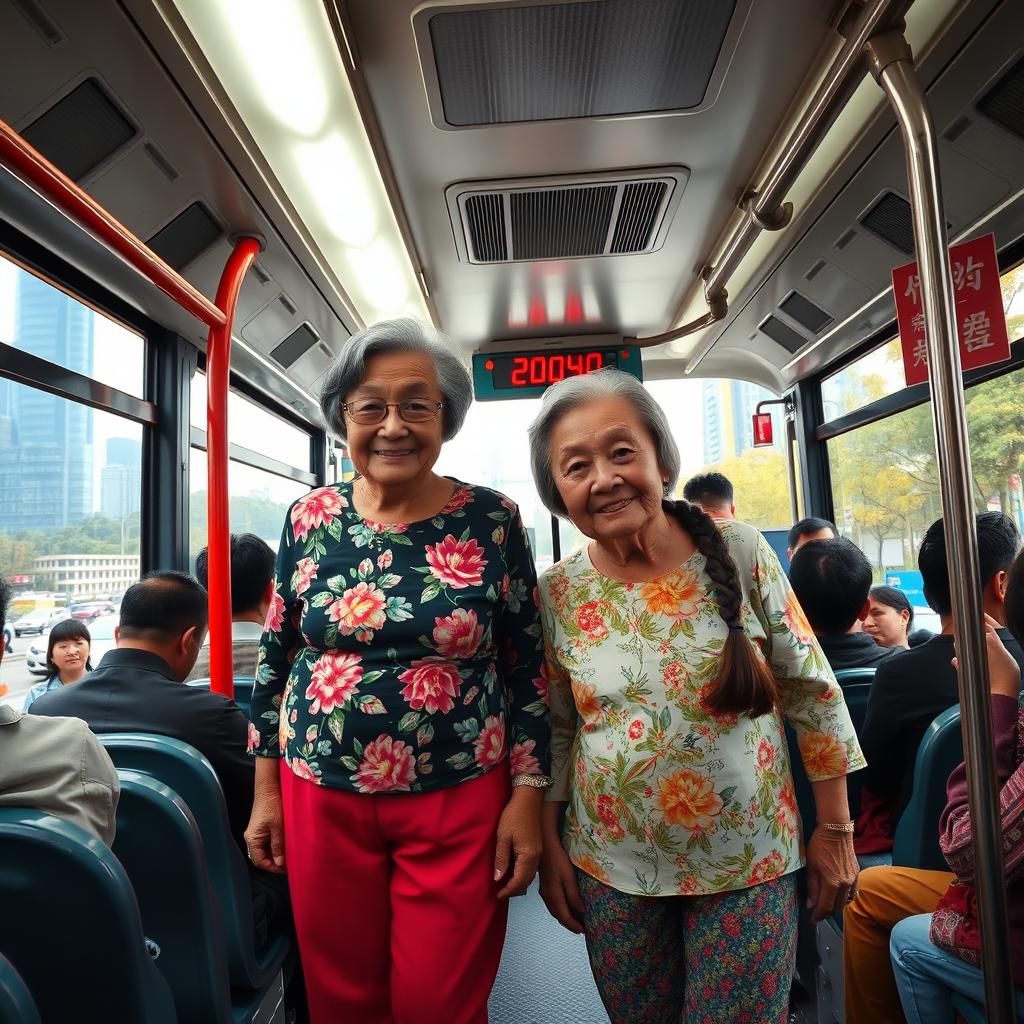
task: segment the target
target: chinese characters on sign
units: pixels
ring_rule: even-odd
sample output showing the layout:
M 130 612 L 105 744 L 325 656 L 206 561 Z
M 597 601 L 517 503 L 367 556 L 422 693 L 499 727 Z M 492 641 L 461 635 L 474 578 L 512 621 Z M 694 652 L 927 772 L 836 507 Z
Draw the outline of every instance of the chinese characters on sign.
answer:
M 964 371 L 1009 359 L 1009 344 L 1004 313 L 994 235 L 988 235 L 949 248 L 959 340 L 961 365 Z M 928 365 L 925 335 L 925 318 L 917 262 L 893 269 L 892 276 L 906 382 L 908 386 L 925 382 L 928 378 Z

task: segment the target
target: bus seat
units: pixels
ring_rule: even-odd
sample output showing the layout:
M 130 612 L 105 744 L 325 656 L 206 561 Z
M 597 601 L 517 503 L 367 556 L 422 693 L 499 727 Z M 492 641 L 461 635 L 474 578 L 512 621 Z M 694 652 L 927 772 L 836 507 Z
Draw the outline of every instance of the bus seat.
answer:
M 954 992 L 952 996 L 953 1007 L 958 1015 L 967 1024 L 986 1024 L 987 1019 L 983 1005 L 970 999 L 962 993 Z
M 1 808 L 0 813 L 0 945 L 32 993 L 43 1021 L 75 1021 L 81 1024 L 108 1024 L 112 1021 L 130 1021 L 139 1024 L 176 1024 L 174 1002 L 164 979 L 147 952 L 136 898 L 124 869 L 106 845 L 76 825 L 37 811 L 19 808 Z
M 960 710 L 958 705 L 939 714 L 928 727 L 919 747 L 915 764 L 912 796 L 898 824 L 894 838 L 892 861 L 893 865 L 933 870 L 949 870 L 939 846 L 939 820 L 946 803 L 946 784 L 950 774 L 964 760 L 960 721 Z
M 872 667 L 858 667 L 838 670 L 834 672 L 837 681 L 844 690 L 851 685 L 864 684 L 870 684 L 873 680 L 876 669 Z
M 256 949 L 250 886 L 245 861 L 231 834 L 223 792 L 212 765 L 198 750 L 173 738 L 150 734 L 110 733 L 98 736 L 117 767 L 145 773 L 161 781 L 181 797 L 197 822 L 205 851 L 209 878 L 218 902 L 224 926 L 230 980 L 233 988 L 263 990 L 281 970 L 291 949 L 290 939 L 283 934 L 272 936 L 261 949 Z
M 250 718 L 251 701 L 255 680 L 253 676 L 239 676 L 234 678 L 234 700 L 246 717 Z M 190 680 L 187 685 L 208 688 L 210 684 L 210 678 L 199 678 L 201 679 Z
M 26 985 L 11 963 L 0 954 L 0 1024 L 40 1024 L 40 1019 L 36 1005 Z
M 226 954 L 220 937 L 223 930 L 207 872 L 203 845 L 195 819 L 179 795 L 153 777 L 134 771 L 118 769 L 121 791 L 117 812 L 117 832 L 113 848 L 134 886 L 146 936 L 155 942 L 161 951 L 156 963 L 172 990 L 179 1024 L 227 1024 L 232 1020 Z

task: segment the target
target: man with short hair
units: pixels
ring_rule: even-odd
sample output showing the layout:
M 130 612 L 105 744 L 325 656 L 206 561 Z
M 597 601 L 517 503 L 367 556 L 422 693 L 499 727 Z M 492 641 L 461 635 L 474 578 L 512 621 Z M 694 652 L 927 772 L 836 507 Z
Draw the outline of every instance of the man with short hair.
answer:
M 941 633 L 924 644 L 898 653 L 879 667 L 872 685 L 860 740 L 868 765 L 863 774 L 863 788 L 891 804 L 891 827 L 893 832 L 910 798 L 917 751 L 926 730 L 937 715 L 960 702 L 956 674 L 951 662 L 954 655 L 953 618 L 949 568 L 946 559 L 943 522 L 940 518 L 928 528 L 920 548 L 918 563 L 923 579 L 925 600 L 940 617 Z M 1004 598 L 1007 575 L 1021 542 L 1014 522 L 1001 512 L 980 513 L 976 518 L 983 610 L 1000 624 L 998 632 L 1003 644 L 1020 666 L 1024 667 L 1024 650 L 1005 627 Z
M 835 525 L 828 520 L 812 516 L 800 520 L 789 530 L 788 538 L 787 557 L 792 559 L 796 551 L 803 545 L 812 541 L 835 539 L 838 535 Z
M 735 520 L 734 493 L 732 484 L 722 473 L 710 472 L 696 475 L 686 482 L 683 489 L 683 496 L 686 501 L 699 507 L 709 515 L 716 519 Z
M 871 566 L 864 554 L 855 544 L 843 537 L 827 540 L 817 540 L 801 545 L 793 556 L 789 573 L 791 586 L 833 671 L 855 668 L 875 667 L 895 654 L 897 649 L 882 647 L 859 628 L 869 611 L 869 594 L 872 582 Z
M 66 820 L 81 827 L 109 845 L 115 836 L 115 814 L 119 796 L 118 776 L 109 756 L 85 723 L 72 717 L 44 718 L 21 713 L 8 704 L 0 703 L 0 806 L 32 808 Z M 0 637 L 3 633 L 11 591 L 8 582 L 0 576 Z M 0 642 L 0 662 L 5 652 L 4 645 Z
M 267 543 L 253 533 L 231 534 L 230 543 L 233 675 L 237 677 L 254 677 L 260 639 L 274 593 L 275 554 Z M 196 663 L 188 677 L 189 680 L 209 678 L 210 663 L 209 638 L 200 650 Z M 196 577 L 203 588 L 208 589 L 208 550 L 204 547 L 196 558 Z
M 106 653 L 93 672 L 74 685 L 41 696 L 32 707 L 35 714 L 52 716 L 67 715 L 82 718 L 95 733 L 144 732 L 169 736 L 195 746 L 212 763 L 223 788 L 233 835 L 244 852 L 243 834 L 251 811 L 254 786 L 254 767 L 246 752 L 248 721 L 233 701 L 206 688 L 182 685 L 193 666 L 208 629 L 207 592 L 193 577 L 174 571 L 152 572 L 128 589 L 122 600 L 119 625 L 115 629 L 116 649 Z

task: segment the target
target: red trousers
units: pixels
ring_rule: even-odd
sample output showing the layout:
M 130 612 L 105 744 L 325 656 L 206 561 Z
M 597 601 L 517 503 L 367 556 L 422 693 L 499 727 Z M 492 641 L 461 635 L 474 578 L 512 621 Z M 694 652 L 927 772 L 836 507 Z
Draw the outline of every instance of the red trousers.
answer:
M 313 1024 L 487 1024 L 487 1002 L 500 962 L 507 917 L 507 901 L 495 898 L 501 883 L 493 882 L 496 827 L 511 790 L 507 764 L 503 763 L 480 778 L 435 793 L 373 795 L 328 789 L 297 777 L 282 760 L 281 776 L 289 889 Z

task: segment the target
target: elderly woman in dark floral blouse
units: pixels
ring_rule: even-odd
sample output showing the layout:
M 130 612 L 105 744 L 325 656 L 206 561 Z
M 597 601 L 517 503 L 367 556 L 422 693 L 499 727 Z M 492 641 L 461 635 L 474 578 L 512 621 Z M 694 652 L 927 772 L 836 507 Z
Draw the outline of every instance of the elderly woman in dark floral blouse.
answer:
M 313 1024 L 481 1023 L 502 950 L 509 896 L 524 893 L 535 873 L 541 850 L 540 809 L 547 778 L 549 740 L 535 571 L 517 506 L 503 495 L 433 473 L 442 443 L 457 434 L 471 401 L 471 381 L 458 359 L 414 320 L 395 320 L 372 326 L 350 340 L 327 376 L 320 403 L 329 426 L 346 441 L 359 475 L 354 482 L 318 488 L 290 507 L 278 554 L 275 595 L 261 645 L 249 746 L 258 757 L 255 805 L 246 838 L 251 859 L 259 868 L 287 872 Z

